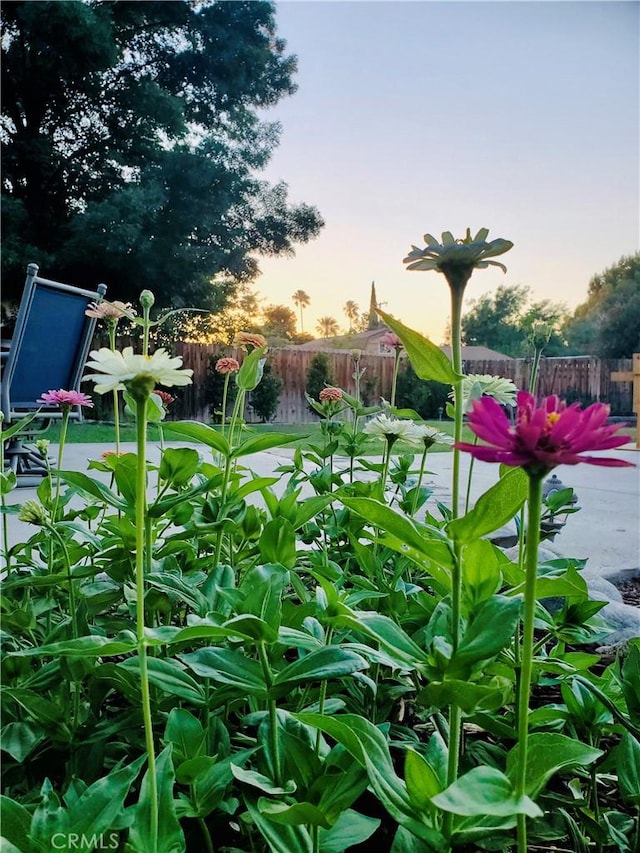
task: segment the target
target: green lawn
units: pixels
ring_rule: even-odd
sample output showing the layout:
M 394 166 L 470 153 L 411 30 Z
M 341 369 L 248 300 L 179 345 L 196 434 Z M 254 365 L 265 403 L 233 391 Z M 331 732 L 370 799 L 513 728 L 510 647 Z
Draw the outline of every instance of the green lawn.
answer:
M 323 440 L 319 424 L 257 424 L 248 426 L 246 434 L 268 432 L 277 432 L 300 435 L 300 439 L 288 446 L 295 447 L 299 446 L 306 450 L 312 444 L 321 445 Z M 67 435 L 67 442 L 74 443 L 114 444 L 114 424 L 86 420 L 82 423 L 70 422 Z M 121 424 L 121 442 L 135 442 L 135 428 L 132 423 Z M 372 455 L 382 454 L 383 446 L 382 441 L 372 438 L 366 442 L 365 453 Z M 453 435 L 453 421 L 427 421 L 426 423 L 448 434 Z M 394 447 L 394 454 L 409 452 L 417 453 L 416 448 L 399 441 Z M 55 423 L 43 436 L 56 443 L 59 438 L 59 424 Z M 154 441 L 159 439 L 158 427 L 151 423 L 148 428 L 148 440 Z M 450 452 L 450 448 L 442 445 L 434 445 L 429 452 Z M 473 439 L 471 432 L 464 426 L 463 439 L 468 441 Z M 165 426 L 165 439 L 170 441 L 176 439 Z

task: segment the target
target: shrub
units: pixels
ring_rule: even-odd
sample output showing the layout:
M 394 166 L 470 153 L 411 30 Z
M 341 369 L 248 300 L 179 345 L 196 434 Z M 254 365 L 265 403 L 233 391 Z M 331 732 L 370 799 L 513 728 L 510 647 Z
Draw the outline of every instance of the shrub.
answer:
M 211 418 L 214 423 L 220 423 L 221 417 L 225 376 L 215 370 L 215 365 L 221 356 L 221 353 L 215 353 L 210 356 L 207 370 L 206 387 L 206 398 L 211 407 Z M 231 407 L 237 395 L 237 386 L 234 377 L 232 377 L 228 385 L 227 398 L 227 415 L 229 415 Z
M 318 353 L 313 358 L 307 372 L 306 391 L 313 399 L 318 400 L 320 392 L 327 386 L 335 383 L 330 369 L 328 356 L 323 353 Z
M 408 361 L 397 377 L 396 404 L 399 408 L 411 408 L 418 412 L 424 419 L 435 419 L 439 417 L 438 408 L 445 410 L 450 386 L 430 380 L 423 380 L 418 378 L 411 364 Z
M 254 390 L 251 395 L 251 406 L 253 410 L 261 419 L 264 424 L 270 421 L 276 412 L 283 385 L 283 381 L 273 373 L 271 363 L 265 363 L 262 379 Z

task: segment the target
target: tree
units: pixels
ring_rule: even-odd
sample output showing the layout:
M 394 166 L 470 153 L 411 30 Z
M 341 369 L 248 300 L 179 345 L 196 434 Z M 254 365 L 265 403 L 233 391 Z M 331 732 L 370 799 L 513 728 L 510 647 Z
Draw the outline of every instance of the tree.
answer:
M 289 343 L 296 336 L 296 317 L 293 311 L 284 305 L 269 305 L 262 309 L 263 318 L 262 333 L 269 339 L 270 343 L 275 344 L 276 342 Z
M 261 419 L 263 423 L 269 422 L 273 417 L 277 409 L 281 391 L 284 384 L 282 380 L 274 374 L 270 362 L 265 362 L 262 378 L 256 388 L 252 391 L 250 400 L 252 409 Z
M 293 303 L 299 308 L 300 314 L 300 332 L 304 333 L 303 322 L 303 308 L 310 306 L 310 298 L 304 290 L 298 289 L 293 295 Z
M 572 318 L 566 322 L 565 330 L 571 350 L 577 354 L 597 355 L 604 358 L 627 358 L 640 351 L 640 252 L 634 255 L 623 257 L 616 264 L 593 276 L 589 283 L 587 300 L 576 309 Z
M 348 300 L 344 305 L 343 310 L 349 322 L 349 333 L 351 334 L 353 331 L 353 326 L 354 322 L 358 320 L 359 314 L 359 305 L 352 300 Z
M 316 326 L 318 333 L 323 337 L 330 337 L 338 335 L 339 327 L 337 322 L 334 317 L 325 316 L 319 319 Z
M 470 308 L 462 319 L 463 344 L 485 346 L 513 357 L 524 357 L 533 354 L 534 339 L 541 340 L 540 330 L 544 329 L 544 351 L 546 355 L 556 355 L 564 351 L 565 347 L 561 329 L 566 318 L 566 308 L 561 304 L 543 300 L 529 304 L 530 288 L 524 285 L 498 286 L 493 296 L 485 294 L 470 303 Z
M 235 283 L 252 281 L 259 271 L 257 255 L 293 254 L 294 244 L 315 238 L 323 223 L 314 207 L 289 204 L 286 183 L 271 185 L 255 176 L 264 168 L 279 140 L 280 126 L 262 119 L 258 112 L 295 92 L 296 58 L 285 53 L 285 42 L 277 36 L 273 2 L 131 2 L 13 2 L 2 5 L 3 110 L 2 115 L 3 269 L 7 298 L 18 296 L 27 261 L 36 260 L 44 270 L 75 283 L 107 281 L 111 298 L 135 299 L 142 288 L 152 288 L 160 305 L 220 308 L 225 293 L 210 284 L 217 274 Z
M 312 359 L 306 377 L 306 393 L 315 400 L 319 400 L 319 393 L 326 387 L 334 384 L 334 379 L 330 369 L 329 360 L 327 355 L 323 353 L 317 353 Z M 316 412 L 312 408 L 311 411 Z

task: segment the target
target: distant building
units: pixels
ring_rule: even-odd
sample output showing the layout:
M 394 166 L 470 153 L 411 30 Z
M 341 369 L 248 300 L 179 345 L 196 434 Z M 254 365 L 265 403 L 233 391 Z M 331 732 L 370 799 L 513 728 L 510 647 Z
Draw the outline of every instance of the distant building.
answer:
M 393 351 L 383 346 L 382 339 L 390 330 L 381 323 L 379 327 L 359 334 L 343 335 L 313 340 L 291 348 L 298 350 L 323 352 L 350 351 L 356 349 L 361 350 L 363 354 L 393 356 Z M 509 356 L 483 346 L 462 346 L 462 360 L 467 361 L 488 361 L 513 360 Z M 447 356 L 451 356 L 451 347 L 444 345 L 440 347 Z

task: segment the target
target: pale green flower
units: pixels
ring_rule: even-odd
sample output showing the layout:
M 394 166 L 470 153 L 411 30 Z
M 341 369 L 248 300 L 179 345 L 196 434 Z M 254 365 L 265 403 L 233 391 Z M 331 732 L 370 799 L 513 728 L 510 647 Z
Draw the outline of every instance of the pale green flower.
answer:
M 21 521 L 39 526 L 43 526 L 47 524 L 47 515 L 43 506 L 35 500 L 29 499 L 24 502 L 19 511 L 18 518 Z
M 418 443 L 422 443 L 427 450 L 434 444 L 453 445 L 454 441 L 453 437 L 440 431 L 435 428 L 425 424 L 413 424 L 413 438 Z
M 392 442 L 400 438 L 405 438 L 410 441 L 413 439 L 414 422 L 407 420 L 400 420 L 389 418 L 386 414 L 381 414 L 371 420 L 364 426 L 363 431 L 365 434 L 385 439 Z
M 513 242 L 500 238 L 488 242 L 486 239 L 490 230 L 483 228 L 472 238 L 469 228 L 464 238 L 457 239 L 448 231 L 442 233 L 441 243 L 433 236 L 427 233 L 423 236 L 427 246 L 423 249 L 414 246 L 403 262 L 408 264 L 407 270 L 427 271 L 432 270 L 444 274 L 450 286 L 461 293 L 474 269 L 481 269 L 496 265 L 506 273 L 506 267 L 501 263 L 487 259 L 503 254 L 512 248 Z
M 163 348 L 159 349 L 150 356 L 134 354 L 132 347 L 126 347 L 122 353 L 105 348 L 90 353 L 91 360 L 87 363 L 87 368 L 99 372 L 89 374 L 83 379 L 94 381 L 96 392 L 101 394 L 115 390 L 124 390 L 127 384 L 135 380 L 148 380 L 151 388 L 157 383 L 168 387 L 190 384 L 193 371 L 189 369 L 181 369 L 182 357 L 171 357 Z
M 466 414 L 472 410 L 474 401 L 484 396 L 491 396 L 501 405 L 515 405 L 516 401 L 517 387 L 512 381 L 506 378 L 493 375 L 470 374 L 464 376 L 462 386 L 462 400 L 463 410 Z M 450 392 L 450 398 L 454 399 L 454 392 Z

